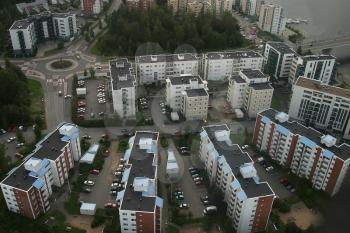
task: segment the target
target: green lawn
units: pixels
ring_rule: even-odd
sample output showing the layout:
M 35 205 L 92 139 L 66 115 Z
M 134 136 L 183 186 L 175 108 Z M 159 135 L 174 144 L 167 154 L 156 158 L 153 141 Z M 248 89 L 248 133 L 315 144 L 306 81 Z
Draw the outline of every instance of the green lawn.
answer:
M 271 108 L 273 108 L 277 110 L 280 108 L 280 100 L 275 97 L 273 97 L 272 100 L 271 104 Z
M 79 193 L 76 192 L 72 192 L 70 195 L 68 200 L 64 203 L 64 207 L 66 211 L 70 214 L 75 215 L 80 213 Z
M 242 145 L 244 144 L 245 137 L 244 134 L 231 134 L 230 137 L 232 141 L 232 143 Z
M 31 107 L 30 108 L 32 117 L 34 120 L 36 116 L 44 115 L 45 113 L 44 104 L 42 100 L 44 97 L 43 90 L 40 82 L 34 80 L 28 79 L 27 81 L 29 90 L 30 90 Z

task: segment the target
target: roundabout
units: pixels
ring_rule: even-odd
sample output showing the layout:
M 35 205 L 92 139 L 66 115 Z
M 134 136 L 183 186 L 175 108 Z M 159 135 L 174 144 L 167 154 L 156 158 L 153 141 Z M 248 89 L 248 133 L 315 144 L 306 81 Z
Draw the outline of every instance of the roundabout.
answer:
M 65 58 L 63 59 L 59 59 L 53 60 L 49 62 L 46 64 L 46 68 L 47 70 L 56 72 L 69 71 L 74 70 L 77 66 L 78 68 L 78 64 L 75 60 L 71 59 Z

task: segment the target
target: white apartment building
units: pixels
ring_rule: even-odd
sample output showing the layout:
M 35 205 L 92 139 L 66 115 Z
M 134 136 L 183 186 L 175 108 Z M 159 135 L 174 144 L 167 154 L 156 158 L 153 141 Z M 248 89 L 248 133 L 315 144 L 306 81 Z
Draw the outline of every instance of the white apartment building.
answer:
M 234 229 L 239 233 L 261 232 L 265 230 L 267 226 L 275 195 L 271 188 L 267 182 L 261 182 L 254 165 L 253 161 L 247 152 L 243 152 L 239 146 L 230 140 L 230 129 L 225 125 L 213 125 L 204 127 L 200 135 L 201 139 L 200 148 L 200 160 L 205 163 L 205 168 L 209 177 L 211 185 L 214 185 L 224 193 L 224 199 L 227 204 L 227 214 L 232 221 Z
M 202 56 L 201 74 L 204 80 L 226 80 L 233 75 L 244 69 L 248 69 L 261 70 L 263 66 L 263 56 L 257 52 L 251 51 L 235 51 L 233 52 L 212 52 L 204 54 Z
M 47 40 L 54 39 L 69 40 L 73 38 L 77 32 L 76 19 L 76 14 L 63 13 L 65 14 L 57 13 L 52 13 L 47 11 L 36 15 L 31 16 L 26 19 L 15 21 L 9 30 L 13 49 L 14 55 L 20 55 L 29 56 L 34 55 L 37 49 L 39 43 Z
M 131 63 L 128 62 L 128 59 L 124 58 L 119 58 L 121 59 L 111 60 L 109 63 L 110 74 L 113 104 L 114 111 L 122 118 L 136 118 L 136 105 L 135 101 L 136 95 L 136 81 L 133 69 Z
M 332 196 L 336 194 L 339 190 L 349 169 L 350 161 L 350 147 L 347 143 L 337 144 L 337 139 L 330 135 L 325 135 L 311 127 L 307 127 L 295 121 L 289 121 L 289 116 L 285 113 L 270 109 L 266 109 L 257 115 L 253 139 L 253 144 L 262 151 L 266 151 L 273 159 L 281 165 L 290 169 L 290 171 L 300 177 L 307 179 L 312 183 L 312 187 L 325 192 Z
M 192 75 L 198 75 L 199 63 L 199 58 L 197 54 L 187 53 L 182 54 L 169 54 L 155 55 L 135 56 L 135 66 L 137 78 L 140 85 L 153 83 L 159 81 L 165 81 L 166 78 L 185 74 Z
M 318 80 L 324 84 L 329 84 L 334 73 L 334 66 L 336 62 L 336 58 L 331 55 L 311 55 L 307 56 L 296 56 L 293 60 L 290 71 L 289 76 L 289 83 L 294 84 L 299 77 L 303 76 L 311 79 Z
M 76 35 L 77 31 L 76 19 L 76 15 L 75 14 L 61 13 L 56 13 L 52 14 L 52 19 L 54 23 L 54 30 L 56 37 L 64 40 L 68 40 Z
M 37 48 L 37 39 L 35 31 L 34 23 L 30 20 L 24 19 L 25 20 L 21 20 L 15 21 L 12 25 L 9 30 L 12 44 L 13 51 L 15 55 L 23 54 L 24 55 L 30 55 L 34 54 Z
M 350 134 L 349 130 L 350 124 L 349 119 L 350 115 L 350 90 L 324 84 L 320 81 L 315 80 L 303 77 L 299 77 L 293 87 L 293 92 L 290 104 L 289 115 L 291 118 L 320 129 L 343 134 L 343 138 L 350 139 Z
M 240 7 L 242 12 L 247 15 L 254 16 L 256 15 L 257 6 L 258 2 L 258 0 L 241 0 L 240 3 Z
M 129 140 L 129 148 L 125 153 L 123 157 L 125 161 L 125 169 L 123 173 L 122 182 L 124 185 L 124 189 L 118 193 L 116 199 L 119 204 L 119 216 L 121 231 L 123 233 L 161 233 L 162 217 L 163 199 L 157 196 L 157 183 L 158 155 L 159 132 L 136 132 L 135 136 L 131 137 Z
M 206 120 L 207 118 L 208 111 L 209 95 L 205 88 L 202 88 L 198 89 L 190 89 L 182 91 L 181 107 L 180 111 L 184 117 L 188 120 Z
M 183 91 L 193 89 L 202 89 L 208 90 L 207 83 L 207 82 L 202 80 L 197 74 L 197 76 L 187 75 L 180 75 L 182 76 L 178 76 L 167 78 L 166 81 L 166 102 L 170 107 L 173 111 L 179 111 L 181 110 L 181 106 L 183 95 Z
M 279 35 L 283 33 L 285 29 L 286 22 L 286 18 L 284 16 L 284 11 L 282 7 L 278 5 L 270 4 L 262 4 L 260 7 L 259 20 L 258 25 L 261 30 L 269 32 L 273 34 L 275 34 Z
M 268 74 L 272 77 L 279 81 L 281 79 L 288 79 L 289 73 L 291 68 L 292 62 L 296 54 L 291 48 L 284 43 L 282 42 L 268 42 L 265 44 L 264 55 L 264 72 Z
M 10 211 L 18 213 L 33 219 L 37 218 L 40 213 L 46 213 L 50 208 L 49 198 L 52 194 L 52 185 L 59 187 L 63 186 L 68 177 L 69 170 L 74 167 L 74 161 L 78 161 L 81 156 L 79 136 L 79 130 L 74 124 L 63 123 L 54 131 L 49 134 L 37 144 L 35 150 L 24 159 L 23 163 L 11 170 L 6 177 L 1 183 L 1 189 L 8 208 Z
M 232 12 L 232 8 L 233 0 L 211 0 L 212 14 L 217 16 L 221 16 L 226 12 Z
M 255 118 L 257 113 L 265 109 L 270 108 L 274 89 L 269 82 L 269 76 L 262 73 L 261 71 L 248 69 L 240 71 L 239 75 L 233 75 L 229 81 L 229 85 L 227 95 L 227 100 L 230 104 L 233 109 L 243 109 L 247 114 L 251 118 Z

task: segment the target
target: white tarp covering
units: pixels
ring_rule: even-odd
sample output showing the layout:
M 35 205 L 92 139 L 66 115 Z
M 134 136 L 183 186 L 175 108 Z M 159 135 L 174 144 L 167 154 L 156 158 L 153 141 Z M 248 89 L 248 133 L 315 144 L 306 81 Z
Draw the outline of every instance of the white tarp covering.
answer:
M 96 209 L 96 204 L 92 203 L 82 203 L 81 207 L 80 208 L 80 214 L 85 215 L 95 215 Z

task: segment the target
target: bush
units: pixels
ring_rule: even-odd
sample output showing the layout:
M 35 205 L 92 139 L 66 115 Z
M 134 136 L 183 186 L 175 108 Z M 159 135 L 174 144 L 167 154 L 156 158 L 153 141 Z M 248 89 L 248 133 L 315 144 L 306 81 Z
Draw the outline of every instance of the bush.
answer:
M 161 146 L 164 148 L 168 148 L 169 144 L 167 139 L 163 136 L 161 136 L 160 141 Z
M 289 212 L 291 208 L 289 203 L 287 201 L 283 200 L 275 200 L 275 203 L 274 201 L 276 208 L 280 211 L 278 212 L 285 213 Z
M 94 228 L 101 225 L 105 222 L 106 217 L 105 215 L 105 211 L 102 209 L 97 209 L 95 214 L 94 217 L 93 221 L 91 223 L 91 227 Z
M 119 141 L 118 148 L 118 152 L 125 153 L 125 152 L 128 148 L 128 141 L 126 139 L 122 139 Z
M 69 197 L 68 201 L 65 202 L 64 205 L 65 210 L 70 214 L 75 215 L 80 213 L 80 209 L 79 194 L 75 192 L 71 192 Z

